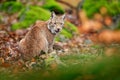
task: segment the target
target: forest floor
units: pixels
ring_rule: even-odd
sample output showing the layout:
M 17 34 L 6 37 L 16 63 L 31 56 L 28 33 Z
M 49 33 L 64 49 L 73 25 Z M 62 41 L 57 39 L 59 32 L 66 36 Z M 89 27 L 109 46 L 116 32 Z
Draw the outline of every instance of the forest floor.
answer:
M 9 28 L 4 25 L 1 25 L 0 28 L 1 28 L 0 35 L 0 60 L 0 80 L 8 80 L 6 79 L 13 80 L 22 80 L 20 79 L 27 80 L 33 80 L 42 79 L 51 80 L 55 79 L 59 80 L 63 79 L 64 80 L 81 80 L 79 79 L 86 80 L 91 80 L 95 79 L 98 80 L 105 79 L 109 79 L 111 78 L 107 76 L 109 75 L 113 75 L 112 78 L 114 79 L 118 78 L 119 74 L 118 70 L 120 70 L 119 61 L 118 63 L 119 59 L 118 54 L 116 57 L 116 54 L 120 52 L 118 52 L 113 56 L 114 51 L 115 53 L 115 49 L 120 49 L 119 48 L 119 45 L 114 45 L 110 46 L 99 45 L 92 43 L 90 39 L 83 35 L 76 35 L 71 39 L 69 41 L 61 42 L 56 42 L 55 44 L 60 46 L 55 47 L 55 50 L 48 55 L 47 56 L 44 54 L 40 57 L 39 57 L 34 60 L 29 61 L 25 62 L 21 59 L 19 57 L 18 44 L 20 40 L 21 39 L 22 39 L 28 30 L 26 29 L 24 30 L 10 31 Z M 114 75 L 109 73 L 113 72 L 115 74 Z M 112 68 L 115 67 L 115 68 L 112 72 Z M 117 47 L 115 48 L 114 46 L 115 46 Z M 104 69 L 105 71 L 105 72 L 103 71 Z M 103 77 L 106 76 L 108 77 Z

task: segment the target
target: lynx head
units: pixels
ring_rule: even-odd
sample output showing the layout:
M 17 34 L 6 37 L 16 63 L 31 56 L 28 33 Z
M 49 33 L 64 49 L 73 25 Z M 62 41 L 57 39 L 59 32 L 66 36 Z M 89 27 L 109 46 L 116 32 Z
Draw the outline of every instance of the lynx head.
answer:
M 52 34 L 56 34 L 60 32 L 61 31 L 64 24 L 65 16 L 65 14 L 64 14 L 61 16 L 56 16 L 56 15 L 53 11 L 51 14 L 51 17 L 48 22 L 48 28 L 51 32 Z

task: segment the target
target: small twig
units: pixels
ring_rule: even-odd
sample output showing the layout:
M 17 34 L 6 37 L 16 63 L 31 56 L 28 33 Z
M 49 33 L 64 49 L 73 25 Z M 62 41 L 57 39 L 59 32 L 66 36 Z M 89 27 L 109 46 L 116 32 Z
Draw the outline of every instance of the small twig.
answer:
M 68 3 L 64 1 L 60 0 L 56 0 L 56 1 L 66 5 L 73 9 L 75 9 L 77 8 Z
M 74 6 L 64 1 L 60 0 L 56 0 L 56 1 L 66 5 L 72 9 L 75 10 L 76 14 L 78 20 L 81 21 L 79 14 L 79 12 L 83 6 L 83 5 L 85 1 L 86 0 L 82 0 L 78 3 L 77 7 Z
M 80 12 L 82 8 L 85 1 L 86 0 L 81 0 L 78 4 L 76 10 L 77 17 L 80 22 L 81 22 L 81 19 L 79 15 L 79 10 Z
M 56 0 L 56 1 L 66 5 L 72 9 L 75 10 L 76 14 L 77 17 L 80 22 L 81 22 L 80 15 L 79 17 L 79 12 L 83 6 L 83 2 L 84 4 L 85 0 L 80 1 L 77 6 L 78 7 L 75 7 L 72 5 L 64 1 L 60 0 Z

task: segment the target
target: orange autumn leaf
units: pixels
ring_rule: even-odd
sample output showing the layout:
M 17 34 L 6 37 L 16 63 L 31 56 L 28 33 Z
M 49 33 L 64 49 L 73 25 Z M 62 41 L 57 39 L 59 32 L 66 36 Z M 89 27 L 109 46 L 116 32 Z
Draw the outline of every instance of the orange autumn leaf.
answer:
M 90 37 L 93 42 L 102 43 L 107 44 L 116 43 L 120 43 L 120 31 L 113 31 L 109 30 L 105 30 L 99 33 L 100 34 L 95 34 L 91 36 Z
M 11 66 L 9 63 L 2 63 L 0 66 L 3 67 L 7 68 Z
M 81 21 L 83 23 L 89 20 L 88 19 L 88 18 L 85 11 L 83 10 L 79 11 L 80 22 Z
M 110 26 L 112 23 L 112 18 L 108 16 L 106 16 L 104 20 L 104 23 L 108 26 Z
M 94 15 L 94 19 L 98 21 L 103 21 L 103 16 L 101 14 L 97 13 L 95 14 Z
M 107 11 L 106 7 L 101 7 L 100 9 L 100 13 L 104 15 L 105 13 L 106 15 Z
M 91 21 L 93 20 L 89 21 L 91 20 L 87 21 L 80 26 L 78 28 L 81 34 L 82 33 L 89 33 L 99 31 L 101 28 L 102 30 L 102 24 L 98 21 Z

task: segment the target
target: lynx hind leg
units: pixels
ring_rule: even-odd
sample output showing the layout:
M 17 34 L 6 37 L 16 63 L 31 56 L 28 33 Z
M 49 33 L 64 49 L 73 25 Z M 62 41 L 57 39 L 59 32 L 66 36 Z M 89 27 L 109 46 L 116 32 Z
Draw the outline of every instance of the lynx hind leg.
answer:
M 19 45 L 19 50 L 21 54 L 21 55 L 25 55 L 23 54 L 27 52 L 25 41 L 25 39 L 23 39 L 19 42 L 18 47 Z
M 43 48 L 44 49 L 40 51 L 40 53 L 39 57 L 42 59 L 46 59 L 48 56 L 48 46 L 46 46 Z
M 46 46 L 41 50 L 40 54 L 47 54 L 48 52 L 48 46 Z
M 44 39 L 43 37 L 43 44 L 41 45 L 44 45 L 41 50 L 40 53 L 41 55 L 42 53 L 45 54 L 43 53 L 47 54 L 48 52 L 48 42 L 45 37 Z

